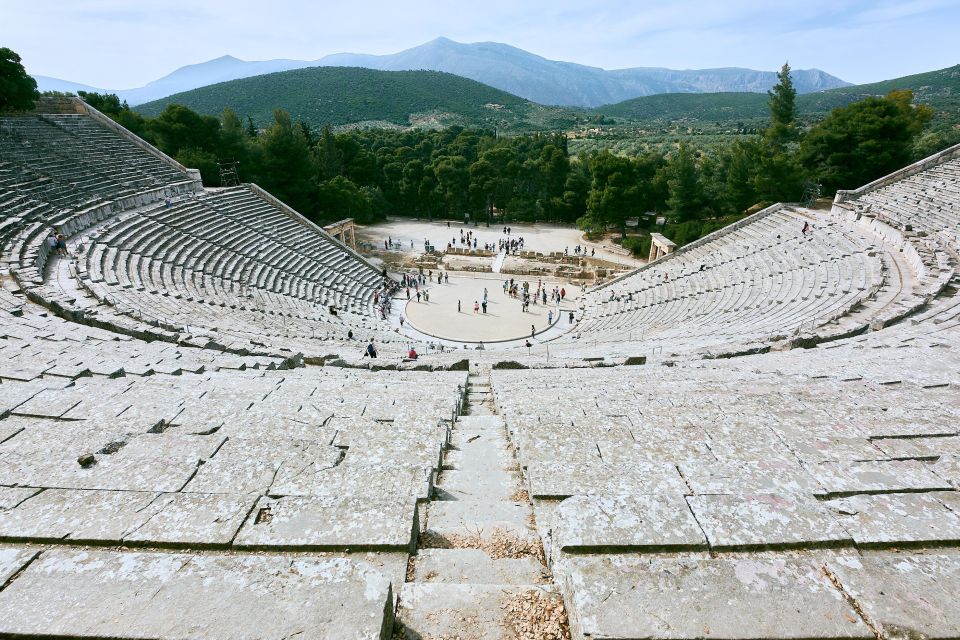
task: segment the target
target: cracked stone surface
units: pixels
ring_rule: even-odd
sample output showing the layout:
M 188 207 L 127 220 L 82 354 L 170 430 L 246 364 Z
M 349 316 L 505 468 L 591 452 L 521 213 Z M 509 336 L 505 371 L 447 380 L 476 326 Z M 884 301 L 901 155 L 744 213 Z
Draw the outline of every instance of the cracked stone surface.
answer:
M 12 547 L 7 548 L 0 548 L 0 584 L 4 584 L 12 577 L 29 563 L 36 558 L 39 553 L 37 550 Z
M 853 540 L 849 533 L 843 528 L 829 509 L 811 497 L 794 495 L 758 494 L 754 495 L 701 495 L 687 497 L 687 502 L 710 543 L 710 547 L 715 549 L 745 547 L 752 547 L 852 545 Z
M 815 560 L 784 557 L 727 557 L 711 558 L 665 555 L 642 556 L 621 555 L 617 556 L 568 556 L 554 569 L 571 594 L 571 626 L 575 633 L 594 638 L 772 638 L 876 638 L 872 632 L 824 574 L 820 564 Z
M 266 555 L 237 557 L 178 553 L 151 553 L 67 550 L 44 551 L 9 587 L 0 592 L 0 633 L 153 638 L 235 638 L 239 627 L 244 637 L 283 639 L 295 635 L 349 639 L 381 637 L 383 628 L 390 623 L 392 602 L 389 579 L 368 563 L 339 559 L 292 558 Z
M 832 500 L 825 503 L 834 513 L 842 526 L 850 533 L 857 544 L 865 545 L 876 544 L 896 544 L 916 542 L 933 543 L 960 541 L 960 515 L 950 509 L 940 496 L 955 497 L 955 492 L 944 493 L 925 493 L 864 495 Z
M 636 496 L 575 496 L 562 501 L 553 516 L 553 546 L 560 551 L 575 551 L 579 548 L 635 550 L 646 547 L 652 550 L 685 547 L 693 550 L 706 549 L 706 539 L 682 496 L 640 495 Z
M 960 636 L 960 619 L 956 614 L 956 595 L 960 590 L 960 556 L 953 550 L 943 553 L 913 555 L 901 553 L 873 552 L 860 557 L 846 557 L 827 562 L 828 567 L 839 579 L 844 589 L 859 605 L 870 622 L 886 637 L 954 638 Z
M 254 507 L 252 514 L 237 534 L 235 546 L 262 548 L 308 548 L 341 547 L 356 549 L 372 548 L 387 549 L 409 549 L 414 542 L 414 533 L 417 529 L 416 508 L 413 500 L 402 501 L 375 501 L 354 497 L 301 497 L 290 496 L 281 498 L 261 498 Z

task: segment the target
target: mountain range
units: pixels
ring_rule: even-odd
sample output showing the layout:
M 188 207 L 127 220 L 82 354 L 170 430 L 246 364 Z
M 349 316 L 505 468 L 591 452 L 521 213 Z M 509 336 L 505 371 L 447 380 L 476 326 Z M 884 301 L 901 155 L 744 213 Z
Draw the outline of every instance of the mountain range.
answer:
M 313 61 L 282 59 L 262 61 L 245 61 L 229 56 L 183 67 L 142 87 L 124 90 L 106 90 L 45 76 L 35 76 L 41 90 L 73 91 L 82 90 L 115 93 L 134 106 L 189 90 L 231 80 L 296 69 L 325 66 L 354 67 L 391 71 L 412 70 L 442 71 L 473 80 L 541 104 L 580 107 L 595 107 L 639 97 L 666 93 L 765 92 L 777 82 L 775 72 L 736 68 L 724 68 L 697 70 L 675 70 L 643 67 L 612 70 L 547 59 L 515 47 L 495 42 L 460 43 L 444 38 L 438 38 L 425 44 L 390 55 L 377 55 L 346 53 L 334 54 Z M 793 81 L 800 94 L 851 85 L 822 70 L 793 70 Z

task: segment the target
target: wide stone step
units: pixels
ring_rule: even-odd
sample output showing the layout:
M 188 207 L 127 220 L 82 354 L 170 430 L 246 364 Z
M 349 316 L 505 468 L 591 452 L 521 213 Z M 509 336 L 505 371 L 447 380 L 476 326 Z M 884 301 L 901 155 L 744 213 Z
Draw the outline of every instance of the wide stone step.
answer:
M 493 532 L 498 530 L 519 536 L 535 536 L 531 523 L 532 510 L 527 503 L 480 500 L 455 500 L 431 502 L 426 532 L 442 537 L 457 536 L 466 536 L 489 537 Z
M 463 431 L 489 429 L 502 429 L 504 425 L 503 417 L 494 415 L 467 415 L 458 417 L 456 425 Z
M 407 640 L 421 640 L 425 638 L 458 638 L 474 640 L 514 640 L 519 637 L 528 638 L 560 638 L 560 626 L 566 621 L 562 599 L 553 587 L 542 585 L 514 585 L 422 583 L 405 583 L 402 589 L 398 611 L 398 636 Z
M 509 474 L 505 472 L 493 472 L 486 474 L 480 474 L 461 470 L 443 471 L 435 488 L 441 500 L 457 500 L 484 499 L 492 501 L 498 501 L 511 502 L 520 487 L 517 481 Z
M 548 583 L 550 578 L 546 569 L 535 557 L 507 558 L 493 558 L 481 549 L 457 549 L 420 549 L 414 559 L 415 573 L 415 583 L 473 584 L 519 585 Z

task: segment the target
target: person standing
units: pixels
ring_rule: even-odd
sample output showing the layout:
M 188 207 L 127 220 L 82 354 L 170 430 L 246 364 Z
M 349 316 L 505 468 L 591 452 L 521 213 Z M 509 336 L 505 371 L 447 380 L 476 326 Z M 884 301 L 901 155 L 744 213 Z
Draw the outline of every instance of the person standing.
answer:
M 487 313 L 487 302 L 485 299 L 482 303 L 482 313 L 485 314 Z
M 534 338 L 536 332 L 535 325 L 532 324 L 531 327 L 531 338 Z
M 552 309 L 548 311 L 548 326 L 552 324 L 553 318 L 553 311 Z
M 457 312 L 460 313 L 461 313 L 461 300 L 458 299 L 457 304 Z
M 478 301 L 475 301 L 474 306 L 474 313 L 477 314 L 479 313 L 479 309 L 480 309 Z

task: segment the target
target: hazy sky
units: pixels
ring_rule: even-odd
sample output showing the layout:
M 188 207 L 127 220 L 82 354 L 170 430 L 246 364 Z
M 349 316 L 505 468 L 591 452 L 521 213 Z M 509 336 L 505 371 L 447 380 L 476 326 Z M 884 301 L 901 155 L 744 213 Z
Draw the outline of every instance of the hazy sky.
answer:
M 946 67 L 960 62 L 960 0 L 473 0 L 466 2 L 455 0 L 252 1 L 246 0 L 0 0 L 0 44 L 20 53 L 29 72 L 112 89 L 138 87 L 181 66 L 229 54 L 248 60 L 276 58 L 315 59 L 335 52 L 392 53 L 443 36 L 462 42 L 495 41 L 507 43 L 549 58 L 609 68 L 644 66 L 695 68 L 730 66 L 775 70 L 787 58 L 795 68 L 819 68 L 851 82 L 862 83 Z

